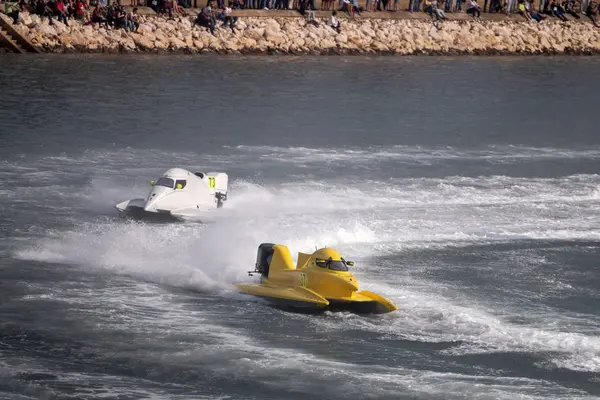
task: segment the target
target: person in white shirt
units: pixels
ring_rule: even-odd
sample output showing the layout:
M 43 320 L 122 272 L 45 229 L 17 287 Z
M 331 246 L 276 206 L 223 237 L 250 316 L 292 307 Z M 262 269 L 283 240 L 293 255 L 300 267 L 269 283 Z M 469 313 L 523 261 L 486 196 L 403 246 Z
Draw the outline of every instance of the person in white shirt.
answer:
M 332 11 L 332 14 L 329 21 L 329 25 L 338 33 L 342 32 L 341 31 L 341 24 L 338 18 L 336 17 L 337 13 L 336 11 Z
M 468 14 L 472 14 L 474 18 L 480 18 L 481 13 L 480 8 L 480 6 L 478 5 L 476 0 L 469 0 L 466 11 Z

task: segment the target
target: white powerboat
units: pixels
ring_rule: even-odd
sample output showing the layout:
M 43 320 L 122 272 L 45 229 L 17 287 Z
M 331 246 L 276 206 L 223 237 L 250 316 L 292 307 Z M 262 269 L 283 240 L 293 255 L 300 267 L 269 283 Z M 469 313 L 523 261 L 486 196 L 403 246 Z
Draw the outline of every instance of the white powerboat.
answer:
M 146 198 L 138 198 L 122 202 L 116 205 L 117 209 L 124 214 L 136 218 L 149 218 L 185 220 L 189 219 L 207 221 L 213 220 L 215 210 L 221 208 L 227 199 L 228 175 L 222 172 L 211 172 L 207 173 L 199 172 L 193 173 L 181 168 L 173 168 L 168 170 L 159 177 L 157 181 L 151 180 L 150 183 L 152 187 Z

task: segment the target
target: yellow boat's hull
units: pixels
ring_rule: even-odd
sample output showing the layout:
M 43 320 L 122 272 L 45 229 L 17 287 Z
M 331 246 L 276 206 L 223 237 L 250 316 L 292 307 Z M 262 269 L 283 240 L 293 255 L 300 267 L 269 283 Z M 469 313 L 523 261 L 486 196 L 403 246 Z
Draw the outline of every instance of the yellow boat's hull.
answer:
M 396 306 L 388 300 L 383 297 L 368 291 L 362 291 L 354 294 L 350 297 L 334 298 L 324 298 L 317 293 L 304 287 L 285 287 L 260 284 L 243 283 L 234 285 L 244 293 L 264 298 L 279 306 L 306 309 L 321 310 L 344 311 L 349 311 L 359 313 L 385 313 L 397 310 Z

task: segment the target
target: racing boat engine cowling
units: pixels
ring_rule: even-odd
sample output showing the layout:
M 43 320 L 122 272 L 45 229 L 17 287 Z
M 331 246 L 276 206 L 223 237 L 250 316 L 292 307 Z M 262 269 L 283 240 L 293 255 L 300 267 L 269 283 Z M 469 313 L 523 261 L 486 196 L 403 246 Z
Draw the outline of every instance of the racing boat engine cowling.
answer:
M 262 243 L 258 248 L 257 254 L 257 258 L 255 266 L 256 271 L 258 271 L 262 276 L 268 277 L 270 260 L 270 256 L 272 257 L 274 251 L 273 247 L 276 244 L 270 243 Z

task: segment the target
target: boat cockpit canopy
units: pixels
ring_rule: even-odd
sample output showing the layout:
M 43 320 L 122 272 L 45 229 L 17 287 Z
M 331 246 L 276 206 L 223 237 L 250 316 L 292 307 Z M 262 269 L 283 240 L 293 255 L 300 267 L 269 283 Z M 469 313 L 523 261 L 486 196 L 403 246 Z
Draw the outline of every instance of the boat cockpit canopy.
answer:
M 175 181 L 173 179 L 166 177 L 160 177 L 156 183 L 150 182 L 155 186 L 162 186 L 173 189 L 173 188 L 178 189 L 182 189 L 186 186 L 187 182 L 185 179 L 179 179 Z
M 174 180 L 170 178 L 164 177 L 160 177 L 156 183 L 154 184 L 158 186 L 163 186 L 169 188 L 174 188 L 175 184 Z
M 316 259 L 315 264 L 319 267 L 323 268 L 327 268 L 334 271 L 348 271 L 348 265 L 353 265 L 352 261 L 347 263 L 344 259 L 338 260 L 334 260 L 330 258 L 326 260 L 322 259 Z

